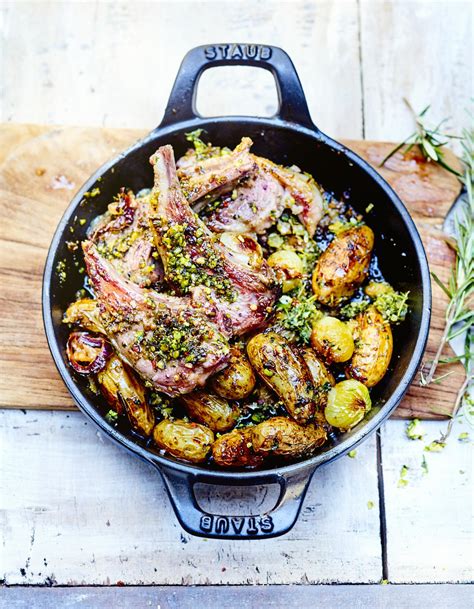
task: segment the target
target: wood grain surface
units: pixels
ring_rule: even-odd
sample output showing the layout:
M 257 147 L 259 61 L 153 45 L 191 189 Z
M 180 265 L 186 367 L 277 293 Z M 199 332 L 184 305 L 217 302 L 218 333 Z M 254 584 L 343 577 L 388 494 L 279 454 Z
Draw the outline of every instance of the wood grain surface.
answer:
M 41 317 L 41 291 L 42 273 L 47 250 L 56 226 L 70 199 L 93 170 L 143 135 L 143 131 L 76 127 L 59 128 L 5 124 L 0 127 L 0 137 L 4 143 L 0 168 L 0 201 L 3 219 L 0 228 L 0 280 L 2 285 L 0 327 L 0 406 L 16 408 L 63 409 L 75 408 L 52 362 L 44 336 Z M 415 150 L 408 155 L 397 155 L 380 171 L 398 193 L 411 212 L 421 233 L 432 269 L 444 280 L 449 275 L 454 254 L 444 241 L 441 229 L 443 219 L 459 192 L 459 183 L 452 175 L 432 164 L 426 163 Z M 416 379 L 407 396 L 397 411 L 396 416 L 436 418 L 450 414 L 457 391 L 465 375 L 461 364 L 452 364 L 443 370 L 451 373 L 441 384 L 423 388 Z M 425 362 L 432 357 L 442 332 L 446 298 L 440 289 L 434 284 L 432 324 Z M 377 168 L 393 144 L 350 140 L 345 143 Z

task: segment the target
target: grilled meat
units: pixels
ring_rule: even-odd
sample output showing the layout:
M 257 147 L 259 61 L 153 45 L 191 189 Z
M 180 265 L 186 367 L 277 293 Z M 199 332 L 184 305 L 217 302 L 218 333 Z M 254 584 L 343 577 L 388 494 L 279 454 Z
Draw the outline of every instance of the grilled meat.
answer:
M 135 197 L 132 192 L 126 192 L 123 188 L 115 201 L 108 206 L 108 211 L 95 222 L 90 232 L 89 237 L 97 246 L 99 253 L 110 262 L 115 269 L 126 278 L 142 287 L 157 286 L 163 278 L 163 271 L 161 262 L 155 252 L 152 232 L 149 225 L 149 200 L 147 196 Z
M 177 165 L 178 175 L 183 193 L 191 204 L 206 196 L 208 201 L 232 189 L 234 184 L 240 179 L 255 170 L 256 166 L 254 157 L 249 152 L 253 142 L 250 138 L 244 137 L 239 144 L 233 151 L 213 147 L 211 155 L 202 158 L 193 151 L 189 151 L 180 161 Z
M 155 184 L 151 195 L 152 221 L 157 248 L 163 262 L 166 282 L 176 295 L 190 294 L 196 286 L 203 286 L 210 299 L 229 321 L 231 333 L 239 335 L 263 325 L 279 293 L 279 289 L 272 271 L 262 256 L 258 243 L 250 237 L 241 235 L 227 243 L 211 232 L 192 210 L 181 189 L 176 170 L 172 146 L 162 146 L 150 159 L 155 171 Z
M 220 148 L 210 148 L 208 154 L 214 155 L 204 160 L 199 160 L 199 156 L 191 150 L 177 162 L 178 173 L 184 192 L 191 203 L 198 201 L 194 208 L 197 212 L 203 210 L 207 218 L 207 224 L 214 231 L 226 231 L 261 234 L 277 220 L 285 208 L 292 208 L 312 237 L 323 214 L 323 199 L 319 188 L 313 178 L 295 168 L 287 168 L 261 157 L 248 153 L 252 141 L 248 138 L 243 138 L 241 144 L 232 152 L 220 152 Z M 209 203 L 224 193 L 228 193 L 217 205 Z M 213 190 L 208 186 L 218 182 L 221 186 Z M 214 167 L 225 166 L 225 171 L 216 171 Z M 212 196 L 199 200 L 212 190 Z M 237 169 L 245 169 L 239 177 Z M 206 191 L 203 185 L 208 185 Z
M 200 302 L 189 297 L 178 298 L 159 293 L 154 290 L 141 288 L 119 274 L 112 264 L 100 255 L 95 244 L 85 240 L 83 247 L 88 274 L 93 286 L 100 309 L 100 320 L 108 336 L 120 357 L 154 388 L 171 396 L 187 393 L 204 384 L 207 378 L 224 367 L 229 359 L 229 346 L 226 338 L 220 331 Z

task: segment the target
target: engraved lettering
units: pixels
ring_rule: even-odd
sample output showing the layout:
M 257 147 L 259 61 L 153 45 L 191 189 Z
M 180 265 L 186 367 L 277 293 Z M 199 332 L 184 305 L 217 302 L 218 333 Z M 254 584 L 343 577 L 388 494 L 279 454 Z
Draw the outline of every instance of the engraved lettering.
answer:
M 204 54 L 206 59 L 211 60 L 215 59 L 217 56 L 216 50 L 215 47 L 211 46 L 210 47 L 206 47 L 204 50 Z
M 241 534 L 243 527 L 245 523 L 245 518 L 243 517 L 232 517 L 231 520 L 232 527 L 235 533 L 237 534 Z
M 256 535 L 258 534 L 258 530 L 256 526 L 256 518 L 252 516 L 253 517 L 249 517 L 248 521 L 247 534 L 250 535 Z
M 229 528 L 229 520 L 227 517 L 223 516 L 216 517 L 215 528 L 216 533 L 225 534 L 228 532 Z
M 257 45 L 247 45 L 246 48 L 246 56 L 248 59 L 252 59 L 256 58 L 258 50 L 258 49 Z
M 231 51 L 229 55 L 231 59 L 241 59 L 244 57 L 243 54 L 242 49 L 240 45 L 236 45 L 234 44 L 231 49 Z
M 271 58 L 272 54 L 272 49 L 268 47 L 262 46 L 260 48 L 260 59 L 264 60 L 268 60 Z
M 228 55 L 229 45 L 222 45 L 218 47 L 217 47 L 221 54 L 221 58 L 223 59 L 227 59 Z
M 205 532 L 209 532 L 212 530 L 213 524 L 213 516 L 209 515 L 203 515 L 201 518 L 200 522 L 200 526 L 201 530 Z
M 260 528 L 262 532 L 269 532 L 273 531 L 274 527 L 273 519 L 269 516 L 264 516 L 260 518 Z

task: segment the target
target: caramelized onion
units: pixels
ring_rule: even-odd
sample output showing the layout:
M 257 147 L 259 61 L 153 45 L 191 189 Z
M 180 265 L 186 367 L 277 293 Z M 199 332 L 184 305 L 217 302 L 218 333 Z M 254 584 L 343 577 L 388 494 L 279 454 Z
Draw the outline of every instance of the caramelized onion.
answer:
M 67 347 L 67 355 L 70 363 L 74 370 L 81 374 L 90 374 L 100 372 L 105 366 L 108 359 L 113 353 L 112 348 L 105 337 L 93 335 L 87 332 L 72 332 L 68 338 Z

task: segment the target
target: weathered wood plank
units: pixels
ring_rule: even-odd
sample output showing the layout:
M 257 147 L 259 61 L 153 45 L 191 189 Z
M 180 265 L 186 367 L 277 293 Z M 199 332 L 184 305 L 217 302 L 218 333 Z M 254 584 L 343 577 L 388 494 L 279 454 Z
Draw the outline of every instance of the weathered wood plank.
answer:
M 345 609 L 349 606 L 353 609 L 385 609 L 390 606 L 399 609 L 411 609 L 416 606 L 423 606 L 429 600 L 430 609 L 444 609 L 448 607 L 467 607 L 472 605 L 474 591 L 472 586 L 446 584 L 437 586 L 423 585 L 397 585 L 383 586 L 379 585 L 283 586 L 232 586 L 224 591 L 219 587 L 210 586 L 202 587 L 154 587 L 96 588 L 92 587 L 70 588 L 29 588 L 17 587 L 0 589 L 0 605 L 10 609 L 31 609 L 34 603 L 35 609 L 111 609 L 128 609 L 132 607 L 136 609 L 193 609 L 200 606 L 209 609 L 221 609 L 224 600 L 226 606 L 244 609 L 281 609 L 322 608 Z
M 300 73 L 316 121 L 321 128 L 337 136 L 361 137 L 362 112 L 358 44 L 357 1 L 349 0 L 342 4 L 330 2 L 255 2 L 247 0 L 236 3 L 214 1 L 196 2 L 113 3 L 105 2 L 75 3 L 39 2 L 22 2 L 20 11 L 13 3 L 4 7 L 3 99 L 1 121 L 126 127 L 152 129 L 160 120 L 181 59 L 191 47 L 208 43 L 225 42 L 271 43 L 282 47 L 290 53 Z M 200 108 L 211 115 L 232 111 L 264 114 L 270 112 L 275 98 L 273 83 L 256 69 L 249 77 L 243 70 L 222 68 L 203 82 Z M 14 34 L 19 31 L 28 31 L 29 35 L 20 39 Z M 35 104 L 31 99 L 31 91 L 35 91 Z M 22 69 L 16 69 L 20 60 Z
M 446 447 L 440 453 L 424 451 L 424 447 L 440 436 L 440 432 L 446 430 L 446 423 L 434 422 L 422 422 L 426 435 L 422 441 L 407 439 L 405 432 L 406 423 L 391 420 L 382 430 L 383 469 L 387 537 L 388 571 L 392 583 L 445 582 L 471 582 L 473 578 L 473 558 L 474 554 L 472 477 L 473 463 L 472 440 L 458 441 L 459 433 L 473 431 L 465 424 L 455 426 Z M 400 472 L 403 464 L 409 468 L 406 477 L 408 484 L 399 486 Z M 424 473 L 422 466 L 424 456 L 429 473 Z
M 394 2 L 390 1 L 376 2 L 361 0 L 360 5 L 362 71 L 364 98 L 365 138 L 370 139 L 387 139 L 399 141 L 413 132 L 413 118 L 401 98 L 407 97 L 418 112 L 431 103 L 430 115 L 434 123 L 444 118 L 450 118 L 448 125 L 458 134 L 463 126 L 469 126 L 469 116 L 465 111 L 471 107 L 472 89 L 472 3 L 466 1 L 432 2 L 414 1 Z
M 2 470 L 0 494 L 3 546 L 0 556 L 0 571 L 7 584 L 110 585 L 121 581 L 127 584 L 269 584 L 273 583 L 378 582 L 382 575 L 375 441 L 371 439 L 359 448 L 355 459 L 345 458 L 317 471 L 296 527 L 285 537 L 264 541 L 224 541 L 195 538 L 183 532 L 172 511 L 159 475 L 154 469 L 115 447 L 89 424 L 80 413 L 4 411 L 0 412 L 1 429 L 0 443 Z M 219 511 L 245 507 L 248 502 L 255 507 L 261 499 L 241 492 L 233 496 L 231 505 L 227 505 L 230 496 L 227 492 L 212 505 Z

